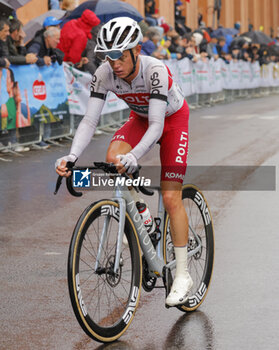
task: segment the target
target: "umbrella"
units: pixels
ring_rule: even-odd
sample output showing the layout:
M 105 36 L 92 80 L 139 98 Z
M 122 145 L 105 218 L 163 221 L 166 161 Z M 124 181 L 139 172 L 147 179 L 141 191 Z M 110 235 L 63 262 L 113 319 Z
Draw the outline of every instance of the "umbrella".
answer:
M 32 39 L 37 31 L 41 29 L 42 29 L 43 25 L 44 19 L 49 16 L 53 16 L 57 18 L 58 19 L 60 19 L 65 15 L 66 11 L 60 10 L 51 10 L 29 21 L 23 28 L 24 32 L 26 33 L 25 42 L 26 43 Z
M 116 17 L 125 16 L 132 18 L 137 21 L 140 22 L 143 18 L 136 8 L 134 8 L 131 4 L 116 0 L 90 0 L 92 1 L 87 1 L 78 6 L 69 16 L 63 20 L 62 26 L 67 22 L 72 19 L 76 19 L 80 17 L 84 11 L 84 10 L 88 9 L 94 12 L 98 16 L 102 23 L 106 23 L 111 19 Z
M 240 35 L 243 36 L 250 38 L 251 40 L 252 38 L 252 43 L 259 44 L 268 44 L 273 41 L 273 39 L 264 33 L 259 31 L 249 31 L 251 32 L 247 32 Z
M 12 13 L 14 10 L 6 1 L 2 0 L 0 2 L 0 17 L 9 17 Z
M 139 22 L 144 19 L 143 18 L 136 8 L 129 4 L 124 2 L 115 0 L 116 1 L 106 0 L 99 0 L 96 6 L 95 14 L 96 12 L 96 14 L 100 19 L 103 23 L 107 22 L 111 19 L 116 17 L 125 16 L 130 17 L 137 21 L 138 22 Z
M 279 46 L 275 44 L 274 44 L 270 46 L 269 45 L 269 50 L 268 50 L 270 55 L 272 55 L 279 56 Z
M 234 38 L 230 44 L 230 48 L 233 49 L 241 49 L 244 44 L 247 43 L 252 43 L 252 42 L 251 38 L 246 37 L 242 36 L 237 36 L 239 37 Z
M 6 3 L 9 4 L 10 7 L 15 10 L 16 9 L 21 7 L 30 1 L 31 0 L 5 0 Z M 0 1 L 3 2 L 2 0 Z
M 226 35 L 230 35 L 232 36 L 237 35 L 239 31 L 234 28 L 225 28 L 221 27 L 213 31 L 211 36 L 218 38 L 219 37 L 226 37 Z

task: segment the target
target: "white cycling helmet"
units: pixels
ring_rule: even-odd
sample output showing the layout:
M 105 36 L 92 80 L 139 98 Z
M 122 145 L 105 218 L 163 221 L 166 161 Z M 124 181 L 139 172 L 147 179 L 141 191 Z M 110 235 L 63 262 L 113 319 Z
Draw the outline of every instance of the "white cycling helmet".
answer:
M 143 38 L 141 30 L 137 22 L 129 17 L 118 17 L 111 20 L 102 26 L 98 34 L 97 40 L 97 44 L 94 51 L 98 54 L 102 56 L 103 59 L 107 57 L 113 60 L 119 59 L 122 55 L 124 50 L 128 50 L 134 48 Z

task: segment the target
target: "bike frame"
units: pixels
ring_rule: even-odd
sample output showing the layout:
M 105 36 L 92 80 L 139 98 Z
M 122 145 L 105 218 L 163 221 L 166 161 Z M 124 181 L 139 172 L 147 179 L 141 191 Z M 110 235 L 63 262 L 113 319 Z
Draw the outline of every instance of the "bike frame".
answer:
M 119 225 L 117 239 L 115 259 L 114 272 L 117 273 L 119 266 L 121 255 L 123 240 L 125 220 L 126 211 L 128 213 L 136 230 L 142 252 L 148 264 L 151 277 L 163 277 L 163 271 L 164 267 L 173 270 L 176 266 L 176 261 L 174 260 L 165 265 L 164 256 L 164 250 L 162 236 L 160 239 L 155 249 L 148 233 L 136 206 L 136 204 L 128 188 L 124 185 L 118 185 L 116 186 L 112 200 L 119 204 Z M 160 227 L 161 236 L 164 234 L 165 226 L 165 219 L 164 215 L 165 211 L 163 203 L 162 194 L 159 187 L 153 187 L 158 193 L 158 207 L 157 216 L 160 220 Z M 95 270 L 97 270 L 103 249 L 102 248 L 106 241 L 107 229 L 110 219 L 108 215 L 104 221 L 96 262 Z M 199 237 L 189 225 L 189 229 L 194 235 L 198 243 L 197 247 L 188 253 L 189 257 L 197 253 L 201 248 L 201 242 Z

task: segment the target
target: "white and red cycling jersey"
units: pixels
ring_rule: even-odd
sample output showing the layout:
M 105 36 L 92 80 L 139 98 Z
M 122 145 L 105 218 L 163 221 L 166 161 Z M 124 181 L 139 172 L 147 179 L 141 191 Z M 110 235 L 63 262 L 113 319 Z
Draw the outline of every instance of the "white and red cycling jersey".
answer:
M 161 179 L 165 181 L 177 181 L 182 182 L 186 169 L 188 146 L 188 129 L 189 109 L 178 84 L 174 81 L 168 68 L 159 60 L 152 57 L 139 55 L 139 72 L 130 84 L 115 75 L 109 63 L 105 61 L 96 71 L 92 80 L 90 97 L 86 113 L 77 130 L 70 152 L 78 158 L 90 141 L 97 127 L 105 101 L 107 93 L 111 91 L 126 102 L 132 111 L 129 119 L 115 134 L 111 141 L 124 141 L 132 147 L 131 152 L 138 160 L 144 155 L 158 142 L 160 143 L 160 155 L 162 167 Z
M 91 84 L 91 97 L 97 97 L 105 100 L 107 92 L 110 91 L 114 92 L 118 97 L 126 102 L 132 111 L 143 117 L 148 117 L 149 107 L 149 101 L 153 98 L 160 99 L 167 102 L 167 104 L 164 117 L 170 116 L 182 107 L 184 100 L 183 94 L 178 84 L 174 82 L 171 74 L 167 66 L 157 59 L 147 56 L 140 56 L 140 68 L 138 74 L 131 83 L 131 85 L 119 78 L 114 74 L 109 62 L 106 62 L 99 67 L 96 71 Z

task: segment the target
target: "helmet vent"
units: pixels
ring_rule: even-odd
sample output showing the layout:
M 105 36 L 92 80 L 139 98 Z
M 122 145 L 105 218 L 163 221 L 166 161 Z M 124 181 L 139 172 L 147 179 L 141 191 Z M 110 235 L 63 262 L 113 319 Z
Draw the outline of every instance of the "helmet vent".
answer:
M 125 30 L 119 39 L 117 43 L 117 45 L 121 45 L 126 38 L 128 33 L 130 32 L 131 28 L 131 26 L 127 26 Z
M 112 29 L 116 23 L 117 22 L 112 22 L 110 25 L 110 30 L 112 30 Z

